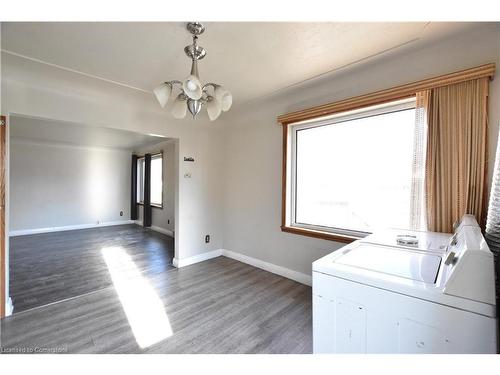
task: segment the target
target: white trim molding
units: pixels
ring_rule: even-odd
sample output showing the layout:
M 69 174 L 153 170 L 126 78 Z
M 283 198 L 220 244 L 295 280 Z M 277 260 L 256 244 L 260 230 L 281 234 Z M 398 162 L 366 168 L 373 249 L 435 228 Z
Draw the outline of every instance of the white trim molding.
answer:
M 173 261 L 173 265 L 178 268 L 180 268 L 220 256 L 224 256 L 250 265 L 264 270 L 284 277 L 309 286 L 312 286 L 312 276 L 280 266 L 254 258 L 232 251 L 224 249 L 219 249 L 182 259 L 174 258 Z
M 21 236 L 25 235 L 45 233 L 54 232 L 74 230 L 94 228 L 99 227 L 115 226 L 119 225 L 132 224 L 136 223 L 132 220 L 122 220 L 120 221 L 103 222 L 94 224 L 85 224 L 62 226 L 57 227 L 37 228 L 33 229 L 17 230 L 9 231 L 9 237 Z
M 14 310 L 14 305 L 13 305 L 11 297 L 9 297 L 6 302 L 5 315 L 6 317 L 12 315 Z
M 68 148 L 86 150 L 99 150 L 120 152 L 128 154 L 132 152 L 133 149 L 114 146 L 93 146 L 82 144 L 72 143 L 68 142 L 60 141 L 39 140 L 26 137 L 10 137 L 10 143 L 13 144 L 39 145 L 43 146 L 56 147 Z M 28 116 L 17 116 L 15 117 L 30 118 L 34 117 Z
M 221 250 L 223 256 L 245 263 L 264 270 L 284 277 L 298 282 L 305 285 L 312 286 L 312 276 L 280 266 L 254 258 L 235 252 L 225 249 Z
M 147 227 L 146 229 L 148 228 L 154 231 L 165 234 L 166 235 L 172 237 L 174 237 L 174 231 L 173 231 L 153 225 L 154 226 Z M 133 223 L 142 227 L 143 227 L 143 221 L 139 220 L 134 220 Z
M 210 251 L 186 258 L 179 259 L 174 257 L 173 262 L 174 267 L 181 268 L 187 266 L 207 260 L 223 255 L 222 250 L 218 249 L 216 250 Z
M 87 73 L 60 65 L 55 64 L 50 62 L 32 57 L 27 56 L 19 53 L 2 48 L 1 51 L 2 52 L 15 56 L 28 60 L 49 66 L 66 71 L 74 73 L 91 78 L 107 82 L 113 84 L 128 88 L 129 89 L 140 91 L 149 94 L 153 92 L 141 88 L 126 84 L 126 83 L 115 81 L 110 79 L 95 75 Z
M 157 232 L 162 233 L 168 236 L 173 237 L 174 237 L 174 232 L 170 230 L 156 226 L 151 226 L 150 229 Z

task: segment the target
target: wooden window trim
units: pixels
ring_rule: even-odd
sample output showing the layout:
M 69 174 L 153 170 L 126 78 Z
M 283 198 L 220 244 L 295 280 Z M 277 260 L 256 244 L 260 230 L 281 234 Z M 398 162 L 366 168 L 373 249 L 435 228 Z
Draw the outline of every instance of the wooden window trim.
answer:
M 453 84 L 469 80 L 487 77 L 493 79 L 495 72 L 495 64 L 491 63 L 476 67 L 422 80 L 359 96 L 284 114 L 277 116 L 277 123 L 282 126 L 282 196 L 281 231 L 301 235 L 344 243 L 349 243 L 361 238 L 352 236 L 295 227 L 287 225 L 287 215 L 289 215 L 288 200 L 289 183 L 288 178 L 289 173 L 288 156 L 290 151 L 289 138 L 289 124 L 316 119 L 333 115 L 337 113 L 359 109 L 415 96 L 417 92 Z
M 317 238 L 327 240 L 344 243 L 350 243 L 356 240 L 360 239 L 360 237 L 351 236 L 332 233 L 296 227 L 289 226 L 281 226 L 281 230 L 284 232 L 301 235 L 309 237 Z
M 415 82 L 402 85 L 368 94 L 355 97 L 302 110 L 289 113 L 278 116 L 278 123 L 283 125 L 296 122 L 314 119 L 320 117 L 332 115 L 336 113 L 353 110 L 384 103 L 413 96 L 420 91 L 427 90 L 469 80 L 485 77 L 493 78 L 495 71 L 495 64 L 491 63 L 477 67 Z

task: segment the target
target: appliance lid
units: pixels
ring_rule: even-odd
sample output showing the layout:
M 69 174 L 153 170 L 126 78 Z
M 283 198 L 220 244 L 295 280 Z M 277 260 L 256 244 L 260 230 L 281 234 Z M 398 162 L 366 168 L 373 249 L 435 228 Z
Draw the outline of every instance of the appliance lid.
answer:
M 391 246 L 404 247 L 417 250 L 422 250 L 441 254 L 445 253 L 450 242 L 452 234 L 445 233 L 418 231 L 414 231 L 402 229 L 388 229 L 382 231 L 376 232 L 362 239 L 361 242 L 364 242 Z M 401 237 L 415 238 L 418 243 L 408 244 L 402 244 L 397 242 Z
M 363 269 L 395 276 L 431 284 L 435 284 L 441 261 L 441 257 L 435 254 L 418 252 L 399 248 L 394 248 L 383 246 L 378 246 L 373 244 L 359 243 L 358 246 L 344 250 L 343 254 L 335 258 L 334 263 Z

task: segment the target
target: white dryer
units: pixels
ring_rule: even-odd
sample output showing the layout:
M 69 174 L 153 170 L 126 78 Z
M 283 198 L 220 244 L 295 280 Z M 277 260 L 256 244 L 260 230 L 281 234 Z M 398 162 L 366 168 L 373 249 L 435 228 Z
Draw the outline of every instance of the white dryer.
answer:
M 493 258 L 478 226 L 464 225 L 456 232 L 446 251 L 430 251 L 424 249 L 395 246 L 363 240 L 354 242 L 318 260 L 313 263 L 313 342 L 315 353 L 496 353 L 496 315 Z

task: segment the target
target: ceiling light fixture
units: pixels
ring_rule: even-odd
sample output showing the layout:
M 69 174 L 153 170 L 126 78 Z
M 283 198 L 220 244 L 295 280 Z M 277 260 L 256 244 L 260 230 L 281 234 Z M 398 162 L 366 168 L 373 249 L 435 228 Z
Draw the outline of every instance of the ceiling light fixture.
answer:
M 197 22 L 187 23 L 187 29 L 193 36 L 193 43 L 184 48 L 184 52 L 192 61 L 191 71 L 189 76 L 183 81 L 174 80 L 165 82 L 153 90 L 154 93 L 161 107 L 165 107 L 176 85 L 180 85 L 180 93 L 177 95 L 172 107 L 172 114 L 175 118 L 180 119 L 184 118 L 188 109 L 194 119 L 200 111 L 203 105 L 206 105 L 209 118 L 212 121 L 218 118 L 222 111 L 228 111 L 232 104 L 232 97 L 231 93 L 220 85 L 213 83 L 202 84 L 199 78 L 197 62 L 206 56 L 206 50 L 197 44 L 198 35 L 201 35 L 205 31 L 205 27 L 200 23 Z

